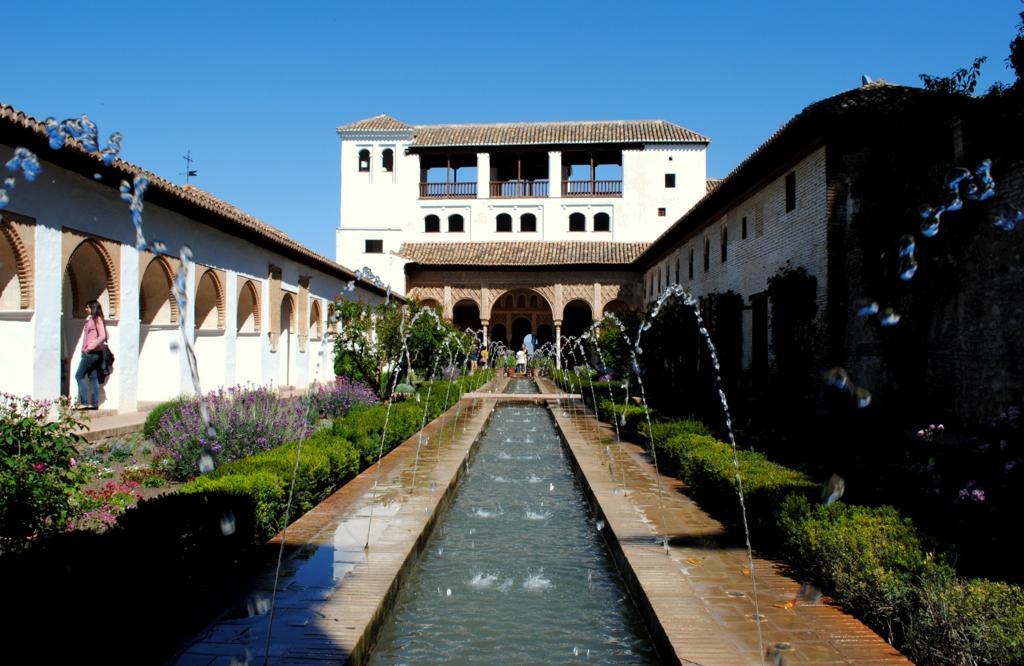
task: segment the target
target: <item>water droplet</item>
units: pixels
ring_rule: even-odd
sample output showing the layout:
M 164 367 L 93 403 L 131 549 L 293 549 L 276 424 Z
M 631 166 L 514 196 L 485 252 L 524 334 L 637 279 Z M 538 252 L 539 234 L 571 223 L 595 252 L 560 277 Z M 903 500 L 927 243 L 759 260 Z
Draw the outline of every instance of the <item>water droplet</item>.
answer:
M 98 173 L 94 173 L 93 178 L 98 181 L 102 180 L 102 174 Z
M 168 344 L 169 351 L 173 353 L 179 351 L 179 342 L 176 340 L 171 340 Z
M 202 474 L 206 474 L 213 471 L 214 467 L 213 457 L 205 452 L 201 454 L 199 461 L 199 469 Z
M 855 303 L 856 310 L 855 311 L 857 316 L 873 316 L 879 312 L 879 304 L 875 301 L 868 299 L 860 299 Z
M 236 529 L 236 523 L 234 513 L 229 511 L 222 515 L 220 522 L 221 533 L 225 536 L 229 536 L 235 533 Z
M 8 193 L 6 189 L 0 189 L 0 209 L 5 208 L 9 204 L 10 198 Z
M 903 281 L 908 281 L 912 279 L 916 272 L 918 267 L 918 264 L 916 260 L 913 256 L 901 257 L 899 276 Z
M 872 400 L 872 395 L 868 390 L 858 386 L 853 393 L 856 404 L 858 408 L 865 408 L 869 406 Z
M 828 505 L 836 501 L 842 497 L 845 491 L 845 480 L 837 474 L 833 474 L 826 483 L 822 492 L 822 498 L 825 504 Z
M 1003 202 L 997 209 L 992 221 L 994 226 L 1005 231 L 1013 231 L 1024 219 L 1024 211 L 1021 211 Z
M 920 229 L 922 235 L 929 238 L 934 237 L 938 233 L 940 226 L 940 213 L 936 211 L 933 216 L 925 220 L 922 224 Z
M 879 322 L 884 327 L 892 326 L 896 324 L 900 321 L 901 316 L 891 308 L 885 308 L 879 312 Z
M 846 389 L 849 382 L 849 377 L 847 371 L 841 367 L 836 367 L 829 370 L 825 375 L 825 382 L 829 385 L 839 389 Z

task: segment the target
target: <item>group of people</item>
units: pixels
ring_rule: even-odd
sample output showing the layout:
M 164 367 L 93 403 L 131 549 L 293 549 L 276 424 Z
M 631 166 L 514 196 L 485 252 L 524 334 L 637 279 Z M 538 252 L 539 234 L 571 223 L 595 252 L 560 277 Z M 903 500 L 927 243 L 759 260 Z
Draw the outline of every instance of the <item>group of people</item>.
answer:
M 477 369 L 487 368 L 489 361 L 489 351 L 487 347 L 483 347 L 479 352 L 474 351 L 469 357 L 470 371 Z M 528 347 L 524 344 L 515 354 L 515 371 L 520 374 L 525 374 L 528 365 L 530 354 Z M 496 367 L 506 367 L 502 361 L 511 355 L 507 350 L 502 356 L 498 358 Z

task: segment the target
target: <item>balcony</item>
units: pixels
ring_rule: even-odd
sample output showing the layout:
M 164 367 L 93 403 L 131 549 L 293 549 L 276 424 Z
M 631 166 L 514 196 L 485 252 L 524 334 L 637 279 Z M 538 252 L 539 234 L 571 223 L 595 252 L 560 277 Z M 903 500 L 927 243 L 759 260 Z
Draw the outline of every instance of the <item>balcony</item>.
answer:
M 503 181 L 491 181 L 490 186 L 490 198 L 530 198 L 545 197 L 549 196 L 549 181 L 545 180 L 507 180 Z
M 477 182 L 421 182 L 419 198 L 424 199 L 455 198 L 476 198 L 477 194 Z
M 622 180 L 562 180 L 562 197 L 622 197 Z

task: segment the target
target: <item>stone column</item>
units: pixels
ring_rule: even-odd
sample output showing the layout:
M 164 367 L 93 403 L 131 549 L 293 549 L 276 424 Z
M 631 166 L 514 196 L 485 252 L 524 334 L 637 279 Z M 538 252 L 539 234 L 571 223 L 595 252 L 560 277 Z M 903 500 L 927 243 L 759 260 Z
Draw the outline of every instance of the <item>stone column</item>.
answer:
M 140 332 L 139 305 L 141 278 L 139 274 L 140 266 L 139 252 L 133 245 L 122 245 L 121 250 L 120 273 L 120 307 L 116 356 L 124 361 L 119 364 L 115 361 L 115 369 L 119 383 L 117 408 L 119 412 L 133 412 L 138 410 L 138 369 Z
M 490 154 L 486 152 L 477 153 L 477 198 L 490 198 L 490 193 L 491 170 L 490 165 Z
M 561 151 L 549 151 L 549 198 L 561 198 L 562 180 L 562 155 Z
M 561 320 L 555 320 L 554 324 L 555 326 L 555 339 L 556 343 L 555 347 L 556 355 L 556 368 L 561 369 Z

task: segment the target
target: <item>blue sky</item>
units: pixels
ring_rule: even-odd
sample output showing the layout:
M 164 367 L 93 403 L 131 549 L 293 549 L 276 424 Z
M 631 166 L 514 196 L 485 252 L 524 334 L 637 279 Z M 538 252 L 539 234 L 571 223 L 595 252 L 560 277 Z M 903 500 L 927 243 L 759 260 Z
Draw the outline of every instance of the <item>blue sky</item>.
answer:
M 664 118 L 711 137 L 709 176 L 723 177 L 782 124 L 811 102 L 859 85 L 861 74 L 916 86 L 918 73 L 947 74 L 982 55 L 988 56 L 980 88 L 1011 77 L 1004 63 L 1023 5 L 1017 0 L 987 0 L 971 3 L 942 0 L 724 2 L 607 2 L 603 0 L 495 3 L 452 1 L 447 2 L 133 3 L 8 3 L 3 11 L 5 67 L 0 83 L 0 100 L 39 118 L 90 115 L 104 136 L 115 130 L 124 133 L 124 158 L 176 182 L 183 182 L 184 152 L 191 150 L 200 176 L 193 183 L 279 228 L 316 251 L 333 258 L 339 199 L 338 125 L 385 112 L 411 124 L 428 123 Z

